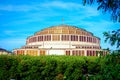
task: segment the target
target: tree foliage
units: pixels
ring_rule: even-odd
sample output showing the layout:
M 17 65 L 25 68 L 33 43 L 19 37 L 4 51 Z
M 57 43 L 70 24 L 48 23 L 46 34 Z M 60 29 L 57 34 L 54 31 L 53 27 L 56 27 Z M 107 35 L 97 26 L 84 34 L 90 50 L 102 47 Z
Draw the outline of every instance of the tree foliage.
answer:
M 101 76 L 101 80 L 120 80 L 120 52 L 115 52 L 111 53 L 112 54 L 105 56 L 107 57 L 103 57 L 103 61 L 101 67 L 101 73 L 100 71 Z
M 96 63 L 96 61 L 97 57 L 89 57 L 71 56 L 41 56 L 37 57 L 29 56 L 13 56 L 15 55 L 9 56 L 5 55 L 1 55 L 0 58 L 0 80 L 8 80 L 12 79 L 19 80 L 81 80 L 86 77 L 85 76 L 86 73 L 93 75 L 94 75 L 95 72 L 96 74 L 100 71 L 100 67 L 99 63 Z M 86 62 L 87 60 L 87 64 Z M 87 72 L 86 70 L 87 68 Z M 92 80 L 91 78 L 90 80 Z
M 106 38 L 105 37 L 105 41 L 106 43 L 109 39 L 109 41 L 112 46 L 115 45 L 116 45 L 117 49 L 118 48 L 120 47 L 120 29 L 116 30 L 118 31 L 106 32 L 103 33 Z
M 94 2 L 98 3 L 98 8 L 96 9 L 101 10 L 104 12 L 110 11 L 109 12 L 111 15 L 111 19 L 114 21 L 120 22 L 120 0 L 83 0 L 83 4 L 85 5 L 86 4 L 90 4 L 90 5 L 94 3 Z
M 98 58 L 100 57 L 89 57 L 71 56 L 40 56 L 36 57 L 30 56 L 17 56 L 11 55 L 13 56 L 4 55 L 0 55 L 0 80 L 8 80 L 12 79 L 19 80 L 84 80 L 88 78 L 88 80 L 120 80 L 120 52 L 116 52 L 118 53 L 113 53 L 104 57 Z
M 120 0 L 83 0 L 83 4 L 85 5 L 86 4 L 90 4 L 90 5 L 94 3 L 94 2 L 98 3 L 98 8 L 96 9 L 101 10 L 104 12 L 110 11 L 108 12 L 111 14 L 111 18 L 115 23 L 115 21 L 120 22 Z M 118 48 L 120 47 L 120 29 L 118 29 L 118 30 L 110 32 L 105 32 L 103 33 L 106 38 L 105 41 L 106 43 L 109 39 L 110 44 L 113 46 L 113 45 L 117 45 L 117 49 Z

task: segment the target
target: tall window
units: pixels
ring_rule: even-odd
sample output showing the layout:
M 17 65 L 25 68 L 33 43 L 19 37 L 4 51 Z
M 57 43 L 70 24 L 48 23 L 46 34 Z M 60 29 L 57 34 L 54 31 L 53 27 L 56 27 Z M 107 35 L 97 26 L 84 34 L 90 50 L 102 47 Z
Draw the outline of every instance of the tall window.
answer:
M 69 35 L 62 35 L 61 38 L 62 41 L 69 41 Z
M 54 30 L 49 30 L 49 34 L 53 34 L 54 32 Z
M 82 36 L 79 36 L 79 41 L 82 41 Z
M 90 51 L 90 56 L 92 56 L 92 51 Z
M 67 34 L 69 33 L 68 30 L 62 30 L 62 33 Z
M 29 38 L 29 43 L 31 43 L 31 38 Z
M 60 35 L 53 35 L 52 38 L 53 41 L 60 41 Z
M 78 41 L 78 36 L 75 36 L 75 41 Z
M 84 35 L 83 40 L 85 43 L 86 41 L 86 37 Z
M 89 50 L 87 50 L 87 56 L 91 56 L 89 54 Z
M 66 55 L 70 55 L 70 51 L 66 51 Z
M 40 55 L 46 55 L 46 54 L 45 50 L 40 50 Z
M 92 36 L 92 43 L 94 43 L 94 38 Z
M 32 36 L 29 40 L 30 43 L 33 42 L 33 38 Z
M 74 41 L 75 40 L 75 36 L 73 35 L 71 35 L 71 41 Z
M 96 56 L 96 51 L 93 51 L 93 56 Z
M 71 36 L 71 41 L 78 41 L 78 36 L 72 35 Z
M 34 43 L 35 41 L 36 43 L 37 38 L 35 37 L 32 38 Z
M 43 36 L 38 36 L 38 41 L 43 41 Z
M 85 41 L 85 37 L 83 36 L 79 36 L 79 41 L 83 41 L 81 42 Z
M 44 41 L 51 41 L 51 35 L 45 35 L 44 37 Z
M 89 37 L 89 42 L 91 42 L 91 37 Z
M 49 41 L 51 41 L 51 35 L 47 35 L 48 42 Z
M 69 30 L 69 34 L 74 34 L 76 32 L 73 30 Z
M 91 38 L 89 37 L 87 37 L 87 42 L 91 42 Z
M 72 51 L 72 55 L 76 55 L 75 51 Z
M 94 43 L 96 43 L 96 38 L 94 38 Z

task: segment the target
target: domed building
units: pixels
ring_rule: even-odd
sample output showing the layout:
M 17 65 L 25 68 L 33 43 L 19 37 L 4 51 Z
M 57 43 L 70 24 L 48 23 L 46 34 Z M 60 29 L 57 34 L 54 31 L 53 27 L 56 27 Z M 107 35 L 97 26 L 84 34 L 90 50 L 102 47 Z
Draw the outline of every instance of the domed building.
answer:
M 85 56 L 98 56 L 98 54 L 96 54 L 96 51 L 102 51 L 100 45 L 100 38 L 97 37 L 92 34 L 92 33 L 85 30 L 77 27 L 75 26 L 64 25 L 60 25 L 58 26 L 54 26 L 47 28 L 35 33 L 33 36 L 28 37 L 26 41 L 26 45 L 22 47 L 19 49 L 14 49 L 13 51 L 15 54 L 28 55 L 38 56 L 43 55 L 68 55 Z M 104 55 L 108 54 L 106 53 L 108 52 L 104 51 Z

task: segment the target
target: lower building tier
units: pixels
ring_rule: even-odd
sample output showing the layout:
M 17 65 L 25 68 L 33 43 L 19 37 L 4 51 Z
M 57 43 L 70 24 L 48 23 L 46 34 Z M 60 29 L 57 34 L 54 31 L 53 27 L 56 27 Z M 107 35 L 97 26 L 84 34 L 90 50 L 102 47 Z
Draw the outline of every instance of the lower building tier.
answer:
M 105 50 L 103 50 L 97 49 L 99 50 L 91 49 L 15 49 L 13 52 L 17 55 L 29 55 L 34 56 L 49 55 L 66 55 L 71 56 L 69 55 L 74 56 L 99 56 L 99 54 L 98 54 L 100 51 L 104 54 L 102 55 L 107 55 L 109 52 Z

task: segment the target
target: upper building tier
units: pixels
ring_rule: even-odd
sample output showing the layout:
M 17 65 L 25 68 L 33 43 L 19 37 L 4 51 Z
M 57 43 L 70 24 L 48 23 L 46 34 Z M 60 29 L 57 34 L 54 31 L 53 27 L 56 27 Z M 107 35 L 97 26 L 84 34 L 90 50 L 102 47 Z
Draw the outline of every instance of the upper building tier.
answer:
M 58 26 L 54 26 L 47 28 L 35 33 L 35 35 L 39 35 L 48 34 L 76 34 L 80 35 L 93 36 L 93 34 L 92 33 L 87 31 L 84 29 L 79 28 L 75 26 L 64 25 L 60 25 Z

